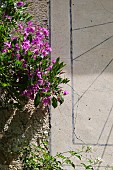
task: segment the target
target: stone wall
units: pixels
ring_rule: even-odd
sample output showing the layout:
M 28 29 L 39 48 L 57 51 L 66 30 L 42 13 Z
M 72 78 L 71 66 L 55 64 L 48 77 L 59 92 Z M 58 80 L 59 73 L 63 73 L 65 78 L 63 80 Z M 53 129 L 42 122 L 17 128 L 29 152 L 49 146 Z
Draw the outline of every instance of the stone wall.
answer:
M 21 164 L 18 162 L 14 160 L 16 160 L 18 156 L 17 152 L 19 148 L 17 147 L 22 147 L 24 142 L 26 141 L 28 145 L 32 142 L 39 142 L 39 140 L 48 135 L 48 109 L 41 106 L 38 109 L 34 108 L 33 103 L 34 102 L 30 101 L 23 107 L 23 111 L 21 111 L 10 109 L 8 110 L 4 109 L 0 109 L 0 170 L 5 170 L 12 169 L 10 170 L 17 169 L 22 169 L 19 164 Z M 42 26 L 47 27 L 48 18 L 47 15 L 47 11 L 48 7 L 47 4 L 47 0 L 28 0 L 29 4 L 28 12 L 34 17 L 33 20 L 34 22 L 39 24 Z
M 45 27 L 47 27 L 48 23 L 48 0 L 27 0 L 27 1 L 29 4 L 28 12 L 33 16 L 33 21 L 36 22 L 37 22 L 41 25 Z
M 83 146 L 92 146 L 92 154 L 90 158 L 98 157 L 103 160 L 101 165 L 99 169 L 104 170 L 106 165 L 110 165 L 109 170 L 113 169 L 113 15 L 113 1 L 109 0 L 93 1 L 95 0 L 52 0 L 51 3 L 51 41 L 53 51 L 51 56 L 54 60 L 58 55 L 67 65 L 65 68 L 65 75 L 71 80 L 65 88 L 69 93 L 65 99 L 64 104 L 52 111 L 51 120 L 51 146 L 52 154 L 54 155 L 58 152 L 65 152 L 69 150 L 75 150 Z M 76 170 L 83 170 L 83 169 L 77 160 L 75 160 L 76 166 Z M 73 170 L 69 167 L 66 167 L 67 170 Z M 94 169 L 98 169 L 96 166 Z

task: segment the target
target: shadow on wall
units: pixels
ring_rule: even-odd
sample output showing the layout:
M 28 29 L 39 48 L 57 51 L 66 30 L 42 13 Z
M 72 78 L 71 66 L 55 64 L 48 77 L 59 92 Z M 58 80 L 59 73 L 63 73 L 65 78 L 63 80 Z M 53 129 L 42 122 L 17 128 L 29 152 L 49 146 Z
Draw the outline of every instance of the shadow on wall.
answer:
M 33 106 L 30 101 L 28 104 L 24 106 L 24 111 L 12 110 L 11 109 L 9 110 L 1 109 L 0 112 L 0 164 L 3 165 L 10 165 L 14 159 L 15 160 L 18 156 L 18 154 L 17 154 L 19 147 L 20 149 L 24 146 L 23 143 L 27 142 L 28 145 L 33 139 L 35 142 L 39 142 L 40 139 L 44 138 L 44 134 L 43 133 L 48 130 L 47 126 L 46 125 L 48 109 L 46 108 L 42 108 L 41 106 L 38 108 L 37 109 L 33 107 Z
M 101 72 L 106 66 L 105 72 L 109 74 L 113 74 L 113 61 L 110 65 L 109 63 L 113 58 L 113 12 L 112 14 L 113 1 L 109 0 L 108 1 L 102 0 L 104 1 L 97 0 L 96 2 L 92 0 L 84 1 L 85 0 L 78 1 L 74 0 L 72 4 L 72 26 L 73 44 L 74 74 L 77 75 L 84 75 L 97 74 Z
M 104 71 L 104 73 L 109 74 L 113 74 L 113 37 L 104 43 L 100 45 L 93 43 L 91 39 L 88 39 L 89 42 L 90 41 L 90 47 L 88 47 L 89 43 L 87 43 L 87 39 L 86 40 L 84 43 L 85 44 L 79 44 L 79 40 L 81 40 L 82 41 L 84 37 L 80 34 L 80 38 L 79 36 L 77 40 L 77 36 L 76 33 L 74 37 L 73 35 L 73 43 L 72 45 L 73 49 L 72 53 L 73 65 L 73 73 L 75 76 L 78 75 L 82 75 L 82 76 L 86 75 L 90 75 L 99 74 Z M 68 48 L 68 53 L 69 54 L 65 55 L 65 49 L 60 52 L 62 52 L 61 57 L 60 55 L 62 61 L 67 65 L 65 69 L 68 74 L 70 75 L 71 73 L 71 59 L 70 50 L 71 44 Z M 52 59 L 53 58 L 57 58 L 59 51 L 57 53 L 57 50 L 53 49 Z M 60 42 L 58 40 L 55 45 L 60 48 L 58 43 Z M 57 33 L 60 37 L 60 33 L 57 32 Z M 102 40 L 98 41 L 101 42 L 101 41 Z
M 109 42 L 108 44 L 107 42 L 104 44 L 99 46 L 95 46 L 95 48 L 94 49 L 92 44 L 91 48 L 86 48 L 88 49 L 82 51 L 82 46 L 79 47 L 79 48 L 81 47 L 81 52 L 77 52 L 78 50 L 78 49 L 74 43 L 73 48 L 73 66 L 74 74 L 77 75 L 85 75 L 98 74 L 102 72 L 102 71 L 106 72 L 104 73 L 113 74 L 113 58 L 112 54 L 113 48 L 112 50 L 113 42 L 113 36 L 112 38 Z M 85 45 L 87 47 L 87 41 Z M 78 54 L 78 55 L 75 54 L 79 53 Z M 81 38 L 82 40 L 82 37 Z

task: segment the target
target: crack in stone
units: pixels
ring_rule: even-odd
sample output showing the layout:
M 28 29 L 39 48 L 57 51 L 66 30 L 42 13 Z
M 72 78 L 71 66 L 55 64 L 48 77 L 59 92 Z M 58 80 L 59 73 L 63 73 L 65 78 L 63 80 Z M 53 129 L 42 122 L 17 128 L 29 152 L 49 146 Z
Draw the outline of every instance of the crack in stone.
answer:
M 91 51 L 97 47 L 101 45 L 112 38 L 113 36 L 113 35 L 109 37 L 103 41 L 98 44 L 94 46 L 88 50 L 79 55 L 72 60 L 75 60 L 79 58 L 85 54 L 86 54 Z
M 75 31 L 85 29 L 94 27 L 101 26 L 109 24 L 113 24 L 113 21 L 112 21 L 110 22 L 109 22 L 98 24 L 87 26 L 74 29 L 72 30 Z
M 78 134 L 77 136 L 75 129 L 76 129 L 75 126 L 73 131 L 73 132 L 77 140 L 81 141 L 83 143 L 81 144 L 86 144 L 79 136 L 78 138 Z M 75 125 L 76 125 L 76 123 L 78 114 L 77 110 L 78 112 L 79 102 L 76 109 L 75 121 Z
M 86 145 L 86 144 L 81 138 L 77 136 L 75 132 L 74 133 L 74 134 L 77 140 L 81 141 L 83 146 L 83 144 Z

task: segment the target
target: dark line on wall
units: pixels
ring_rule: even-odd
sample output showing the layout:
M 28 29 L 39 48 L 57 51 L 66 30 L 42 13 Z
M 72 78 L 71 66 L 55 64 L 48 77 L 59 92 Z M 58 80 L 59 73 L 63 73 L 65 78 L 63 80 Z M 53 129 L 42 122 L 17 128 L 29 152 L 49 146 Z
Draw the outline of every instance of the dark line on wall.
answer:
M 111 147 L 112 146 L 113 148 L 113 144 L 101 144 L 89 143 L 72 143 L 75 145 L 81 146 L 79 145 L 88 146 L 99 146 L 103 147 L 107 146 Z
M 48 107 L 49 117 L 49 131 L 48 135 L 49 145 L 49 153 L 52 154 L 51 140 L 51 104 L 49 108 Z M 48 19 L 49 17 L 49 24 L 48 22 L 49 26 L 49 43 L 51 47 L 51 0 L 49 0 L 48 7 L 49 14 Z M 51 53 L 50 55 L 50 60 L 51 58 Z
M 89 28 L 101 26 L 109 24 L 113 24 L 113 21 L 112 21 L 110 22 L 109 22 L 98 24 L 87 26 L 74 29 L 73 30 L 73 31 L 86 29 Z
M 73 79 L 73 42 L 72 27 L 72 0 L 70 0 L 70 5 L 69 3 L 70 7 L 70 52 L 71 66 L 71 85 L 72 89 L 71 87 L 72 102 L 72 143 L 74 143 L 74 90 L 73 86 L 74 88 Z
M 104 150 L 102 154 L 101 158 L 103 158 L 106 150 L 107 145 L 111 135 L 113 128 L 113 123 L 109 132 L 108 138 L 107 139 L 106 144 L 104 148 Z
M 113 35 L 109 37 L 103 41 L 96 45 L 91 48 L 83 53 L 74 58 L 73 60 L 75 60 L 79 58 L 85 54 L 86 54 L 91 51 L 97 47 L 101 45 L 112 38 L 113 36 Z
M 112 124 L 109 134 L 106 141 L 106 144 L 102 153 L 101 158 L 102 160 L 106 151 L 107 145 L 111 135 L 113 128 L 113 124 Z M 100 164 L 98 167 L 99 170 L 100 166 Z
M 113 61 L 113 57 L 101 72 L 94 80 L 90 85 L 79 98 L 75 104 L 74 103 L 74 107 L 83 97 L 92 86 L 96 81 L 103 73 L 109 66 L 112 62 Z M 88 143 L 90 144 L 84 144 L 87 145 L 92 145 L 97 146 L 95 145 L 99 146 L 97 145 L 102 146 L 106 146 L 106 144 L 101 144 L 95 143 L 97 144 L 92 144 Z M 107 144 L 107 146 L 113 146 L 113 144 Z M 77 143 L 73 142 L 75 143 L 72 143 L 77 145 Z M 75 130 L 75 126 L 74 124 L 74 128 Z M 78 143 L 79 146 L 80 144 L 80 143 Z M 82 145 L 82 142 L 81 144 Z
M 76 167 L 82 167 L 83 169 L 83 165 L 76 165 Z M 108 165 L 104 166 L 105 165 L 99 167 L 101 168 L 106 168 L 107 166 Z M 63 165 L 67 167 L 73 167 L 70 165 L 66 165 L 68 164 L 64 165 L 66 164 Z M 94 168 L 98 168 L 98 166 L 97 165 L 93 165 Z M 112 165 L 111 167 L 110 165 L 107 170 L 109 169 L 109 168 L 113 168 Z M 104 170 L 105 170 L 106 169 L 104 169 Z M 111 170 L 113 169 L 110 169 Z
M 113 109 L 113 104 L 110 110 L 106 120 L 103 127 L 99 137 L 97 141 L 97 145 L 102 135 L 108 121 L 110 116 Z
M 112 62 L 113 61 L 113 57 L 109 62 L 101 72 L 94 80 L 90 85 L 84 92 L 77 101 L 74 105 L 75 106 L 82 98 L 91 87 L 96 81 L 103 73 L 108 67 Z

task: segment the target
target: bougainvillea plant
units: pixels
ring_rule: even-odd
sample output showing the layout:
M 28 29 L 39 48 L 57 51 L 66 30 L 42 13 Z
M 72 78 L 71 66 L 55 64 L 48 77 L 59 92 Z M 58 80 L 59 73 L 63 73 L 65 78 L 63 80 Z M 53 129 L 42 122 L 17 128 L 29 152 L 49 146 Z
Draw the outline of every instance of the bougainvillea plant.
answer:
M 25 0 L 21 1 L 13 0 L 0 0 L 0 51 L 3 45 L 4 39 L 7 37 L 9 37 L 11 29 L 12 29 L 16 26 L 19 21 L 23 21 L 26 22 L 28 21 L 33 17 L 31 16 L 26 12 L 24 11 L 27 9 L 28 5 L 25 1 L 24 3 Z
M 66 78 L 62 78 L 63 70 L 65 65 L 62 61 L 61 63 L 59 58 L 51 61 L 49 55 L 52 50 L 48 42 L 49 33 L 47 29 L 33 24 L 32 21 L 23 22 L 19 22 L 15 20 L 15 26 L 10 29 L 8 36 L 4 35 L 3 39 L 1 40 L 2 44 L 0 54 L 0 87 L 3 91 L 6 99 L 6 103 L 11 102 L 20 105 L 23 100 L 28 99 L 34 100 L 34 103 L 36 107 L 41 103 L 45 106 L 51 105 L 55 108 L 57 107 L 58 103 L 62 104 L 64 100 L 63 96 L 68 94 L 68 92 L 62 89 L 62 84 L 66 84 L 69 80 Z M 5 13 L 2 17 L 4 19 L 3 23 L 8 22 L 13 25 L 14 20 L 10 15 Z M 16 3 L 16 8 L 20 10 L 24 4 L 23 0 Z

